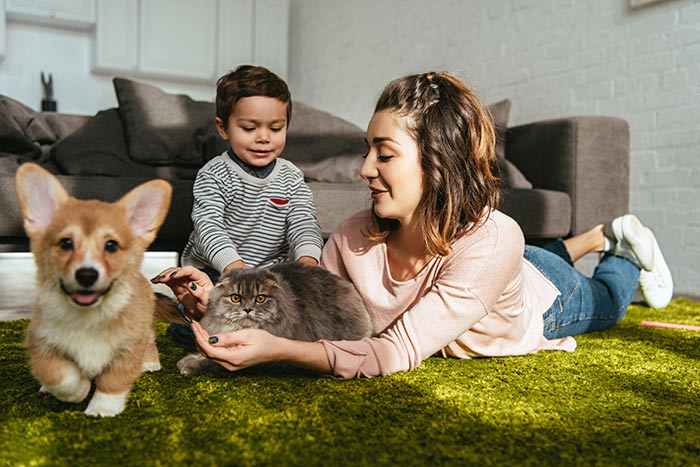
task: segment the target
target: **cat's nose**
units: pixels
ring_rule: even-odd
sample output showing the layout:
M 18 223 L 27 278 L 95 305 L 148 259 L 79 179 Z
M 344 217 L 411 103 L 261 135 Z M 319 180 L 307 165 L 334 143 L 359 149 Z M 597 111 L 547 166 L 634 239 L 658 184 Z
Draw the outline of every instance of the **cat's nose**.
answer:
M 252 309 L 250 308 L 244 308 L 244 312 L 246 312 L 246 314 L 250 314 L 252 311 Z

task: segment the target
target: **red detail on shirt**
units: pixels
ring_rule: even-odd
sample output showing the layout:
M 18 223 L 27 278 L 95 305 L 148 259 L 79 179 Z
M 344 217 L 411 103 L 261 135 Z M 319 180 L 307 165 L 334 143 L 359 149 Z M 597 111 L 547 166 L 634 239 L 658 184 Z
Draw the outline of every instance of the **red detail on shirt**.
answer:
M 289 203 L 289 199 L 279 198 L 272 197 L 274 198 L 269 198 L 269 201 L 276 205 L 277 205 L 281 206 L 286 205 Z

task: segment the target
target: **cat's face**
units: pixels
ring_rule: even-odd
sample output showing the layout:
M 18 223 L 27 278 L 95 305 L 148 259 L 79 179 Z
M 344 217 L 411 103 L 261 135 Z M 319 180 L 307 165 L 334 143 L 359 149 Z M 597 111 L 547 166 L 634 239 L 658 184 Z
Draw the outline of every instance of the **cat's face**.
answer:
M 282 291 L 274 274 L 266 270 L 246 269 L 236 269 L 223 274 L 211 295 L 209 306 L 202 321 L 203 326 L 209 330 L 211 326 L 216 332 L 225 332 L 243 328 L 260 328 L 279 319 L 278 296 Z

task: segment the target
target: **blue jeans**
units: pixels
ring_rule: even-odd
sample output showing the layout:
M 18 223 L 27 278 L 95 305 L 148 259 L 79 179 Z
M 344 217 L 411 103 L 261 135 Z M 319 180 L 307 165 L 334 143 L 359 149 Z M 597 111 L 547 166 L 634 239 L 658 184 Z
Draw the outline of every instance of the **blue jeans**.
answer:
M 623 317 L 637 290 L 640 272 L 638 267 L 626 259 L 606 253 L 597 266 L 592 277 L 585 276 L 574 267 L 570 256 L 563 242 L 557 241 L 543 248 L 525 245 L 524 257 L 529 261 L 556 286 L 560 293 L 551 306 L 544 314 L 544 336 L 549 339 L 557 338 L 606 329 L 619 322 Z

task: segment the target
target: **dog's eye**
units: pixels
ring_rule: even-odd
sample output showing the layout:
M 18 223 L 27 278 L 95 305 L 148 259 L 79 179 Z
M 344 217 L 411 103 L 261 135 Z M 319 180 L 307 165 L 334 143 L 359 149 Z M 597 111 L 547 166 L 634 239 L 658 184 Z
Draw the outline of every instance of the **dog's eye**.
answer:
M 105 244 L 105 251 L 110 252 L 108 253 L 113 253 L 117 251 L 119 247 L 119 245 L 116 241 L 112 240 L 108 240 Z
M 236 304 L 240 303 L 241 299 L 239 295 L 237 294 L 232 294 L 230 297 L 231 302 L 232 302 Z
M 71 251 L 74 249 L 74 245 L 72 239 L 68 238 L 62 238 L 59 242 L 59 246 L 62 250 L 67 251 Z
M 265 302 L 267 297 L 264 295 L 257 295 L 255 299 L 256 303 L 261 304 Z

